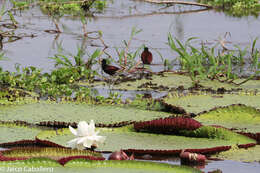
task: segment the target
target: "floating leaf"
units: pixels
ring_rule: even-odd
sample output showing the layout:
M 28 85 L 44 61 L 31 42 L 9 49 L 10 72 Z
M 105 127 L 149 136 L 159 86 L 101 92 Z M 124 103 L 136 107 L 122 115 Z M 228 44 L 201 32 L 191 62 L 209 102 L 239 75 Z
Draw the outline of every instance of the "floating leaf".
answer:
M 200 113 L 204 112 L 204 113 L 212 109 L 224 106 L 228 106 L 234 104 L 242 104 L 259 109 L 260 109 L 260 95 L 252 95 L 255 93 L 247 93 L 249 94 L 243 93 L 245 94 L 242 93 L 238 94 L 225 94 L 221 95 L 205 94 L 195 95 L 179 96 L 175 96 L 169 97 L 164 100 L 167 103 L 175 106 L 179 106 L 183 108 L 188 112 L 197 114 Z
M 243 144 L 256 143 L 256 141 L 245 136 L 237 134 L 229 130 L 224 129 L 220 129 L 213 127 L 202 127 L 196 130 L 190 131 L 181 131 L 182 134 L 187 136 L 182 136 L 159 134 L 155 134 L 140 132 L 135 132 L 133 125 L 119 128 L 98 128 L 100 131 L 100 135 L 106 136 L 105 144 L 99 146 L 98 150 L 105 151 L 116 151 L 122 149 L 125 151 L 129 149 L 139 150 L 156 151 L 159 153 L 165 154 L 175 152 L 179 153 L 181 149 L 206 149 L 208 152 L 225 150 L 229 149 L 225 147 L 227 147 L 239 144 Z M 57 131 L 43 131 L 37 136 L 41 139 L 47 139 L 58 144 L 63 145 L 68 141 L 74 138 L 68 129 L 61 129 Z M 219 148 L 211 150 L 211 149 L 217 147 L 223 147 Z
M 203 123 L 204 124 L 215 124 L 223 126 L 227 128 L 231 128 L 237 131 L 241 132 L 249 132 L 253 133 L 260 132 L 260 111 L 252 107 L 247 106 L 243 105 L 231 105 L 231 106 L 216 108 L 208 112 L 200 114 L 200 115 L 195 118 L 197 120 Z
M 1 143 L 9 142 L 14 141 L 28 139 L 34 139 L 37 134 L 42 130 L 37 128 L 24 125 L 23 124 L 16 122 L 18 123 L 10 122 L 0 122 L 0 139 Z
M 103 158 L 101 154 L 99 153 L 87 150 L 81 150 L 64 148 L 44 147 L 16 147 L 18 148 L 13 148 L 9 150 L 2 151 L 2 155 L 6 157 L 24 157 L 30 158 L 37 157 L 45 157 L 54 159 L 58 160 L 65 157 L 78 156 L 89 156 L 89 158 L 97 159 L 101 159 Z
M 24 105 L 0 106 L 0 119 L 8 121 L 19 120 L 26 121 L 30 123 L 37 123 L 47 121 L 51 121 L 74 122 L 85 121 L 89 122 L 92 118 L 96 123 L 111 124 L 120 122 L 125 121 L 143 121 L 150 120 L 158 118 L 171 116 L 168 113 L 152 111 L 136 109 L 134 108 L 119 106 L 115 106 L 105 105 L 107 106 L 99 105 L 78 104 L 74 103 L 67 103 L 43 102 L 38 103 Z
M 179 117 L 171 117 L 167 118 L 148 121 L 134 123 L 134 127 L 136 131 L 144 131 L 158 133 L 164 133 L 168 134 L 173 133 L 173 134 L 181 130 L 194 130 L 202 126 L 199 122 L 191 118 Z

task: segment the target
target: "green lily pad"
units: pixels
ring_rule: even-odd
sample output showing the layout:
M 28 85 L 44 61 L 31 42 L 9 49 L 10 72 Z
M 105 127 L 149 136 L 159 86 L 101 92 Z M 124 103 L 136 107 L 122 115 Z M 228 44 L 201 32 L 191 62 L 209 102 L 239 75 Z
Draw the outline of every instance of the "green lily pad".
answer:
M 151 150 L 169 150 L 190 149 L 194 149 L 209 148 L 221 146 L 227 146 L 239 144 L 256 143 L 256 141 L 245 136 L 237 134 L 228 130 L 215 128 L 216 127 L 206 127 L 210 130 L 205 129 L 206 126 L 198 129 L 194 131 L 194 134 L 185 134 L 188 136 L 179 136 L 171 135 L 155 134 L 140 132 L 135 132 L 132 125 L 127 127 L 115 128 L 98 128 L 101 136 L 106 136 L 105 144 L 101 145 L 98 149 L 102 151 L 114 151 L 122 149 L 126 150 L 128 149 Z M 66 142 L 74 138 L 75 138 L 68 129 L 61 129 L 57 131 L 44 131 L 40 133 L 37 137 L 40 139 L 49 140 L 58 144 L 62 145 L 66 145 Z
M 260 160 L 260 145 L 255 145 L 257 146 L 246 149 L 239 149 L 235 147 L 228 151 L 222 152 L 216 155 L 215 155 L 211 157 L 216 157 L 222 159 L 238 161 L 247 162 L 259 162 Z
M 196 114 L 200 113 L 204 111 L 208 111 L 214 108 L 222 106 L 228 106 L 234 104 L 243 104 L 247 106 L 250 106 L 255 108 L 260 109 L 260 95 L 242 94 L 233 94 L 215 95 L 209 94 L 205 95 L 201 94 L 202 95 L 197 95 L 179 96 L 181 97 L 175 96 L 169 97 L 164 100 L 167 103 L 175 106 L 179 106 L 183 108 L 188 112 L 194 113 Z
M 226 107 L 217 109 L 200 115 L 195 118 L 195 119 L 199 121 L 205 125 L 211 124 L 215 124 L 223 126 L 229 128 L 234 128 L 240 131 L 249 132 L 260 132 L 260 111 L 255 109 L 256 108 L 249 107 L 242 105 L 234 105 Z
M 55 159 L 59 159 L 64 157 L 73 156 L 86 156 L 97 157 L 101 157 L 103 156 L 99 153 L 91 151 L 85 150 L 81 150 L 64 148 L 46 147 L 18 147 L 14 149 L 3 151 L 2 150 L 2 155 L 6 157 L 15 157 L 13 158 L 20 157 L 30 158 L 37 157 L 43 157 Z
M 125 82 L 120 82 L 117 84 L 113 85 L 114 90 L 115 89 L 126 90 L 154 90 L 165 91 L 178 88 L 179 86 L 183 86 L 183 89 L 187 89 L 193 86 L 193 83 L 189 76 L 175 73 L 164 72 L 163 75 L 152 75 L 150 79 L 146 79 L 144 78 L 140 80 L 129 81 Z M 216 89 L 224 87 L 226 89 L 235 89 L 240 88 L 250 90 L 260 89 L 260 80 L 251 80 L 247 82 L 240 86 L 232 85 L 234 84 L 224 83 L 220 82 L 216 80 L 201 80 L 199 84 L 206 88 L 210 88 L 216 90 Z M 95 82 L 90 84 L 86 82 L 80 82 L 79 85 L 81 85 L 91 87 L 97 87 L 107 85 L 105 82 L 101 81 L 97 82 Z M 243 81 L 243 79 L 239 79 L 234 81 L 237 83 Z
M 8 172 L 12 172 L 20 170 L 19 172 L 26 172 L 27 169 L 27 172 L 34 172 L 32 171 L 33 170 L 29 171 L 30 168 L 42 169 L 41 171 L 43 172 L 51 171 L 51 169 L 53 173 L 54 171 L 52 170 L 57 168 L 55 167 L 63 167 L 56 161 L 51 159 L 45 158 L 33 158 L 25 160 L 7 161 L 0 161 L 0 170 L 3 170 L 3 172 Z M 38 172 L 40 172 L 40 171 L 39 169 Z M 47 169 L 48 168 L 50 169 Z M 9 168 L 9 171 L 8 170 Z M 15 169 L 17 170 L 14 170 Z
M 37 128 L 26 126 L 21 125 L 17 125 L 14 123 L 7 123 L 1 122 L 0 125 L 0 139 L 1 143 L 11 142 L 20 140 L 29 139 L 35 139 L 35 136 L 42 130 Z
M 93 161 L 82 159 L 75 159 L 68 162 L 64 167 L 60 165 L 57 161 L 51 159 L 45 158 L 32 158 L 32 159 L 12 161 L 8 161 L 0 162 L 0 170 L 3 170 L 3 172 L 8 172 L 6 171 L 12 172 L 16 171 L 23 172 L 46 172 L 65 173 L 69 173 L 73 172 L 82 173 L 88 172 L 89 173 L 98 173 L 102 172 L 111 173 L 122 173 L 120 172 L 129 173 L 151 173 L 149 172 L 158 173 L 166 173 L 170 172 L 179 173 L 201 173 L 200 170 L 185 166 L 171 165 L 163 163 L 146 162 L 138 161 Z
M 117 106 L 107 105 L 93 105 L 85 104 L 67 103 L 45 102 L 40 102 L 38 103 L 28 104 L 22 105 L 18 105 L 0 106 L 0 119 L 7 121 L 19 120 L 24 121 L 31 123 L 38 123 L 44 121 L 50 121 L 73 122 L 86 121 L 88 122 L 93 119 L 95 123 L 110 124 L 125 121 L 133 121 L 150 120 L 162 117 L 167 117 L 171 115 L 168 113 L 152 111 L 137 109 L 130 107 Z
M 198 173 L 202 172 L 200 170 L 185 166 L 171 165 L 163 163 L 146 162 L 142 161 L 116 161 L 112 160 L 104 161 L 85 161 L 81 159 L 76 159 L 78 160 L 73 160 L 68 162 L 65 166 L 66 168 L 69 167 L 69 168 L 78 166 L 79 167 L 83 167 L 88 169 L 84 169 L 87 172 L 95 173 L 102 172 L 105 170 L 106 173 L 118 173 L 122 172 L 127 173 L 141 173 L 139 172 L 146 173 L 151 173 L 149 172 L 158 173 L 162 172 L 165 173 L 171 172 L 178 173 Z M 78 169 L 79 171 L 83 169 L 79 169 Z

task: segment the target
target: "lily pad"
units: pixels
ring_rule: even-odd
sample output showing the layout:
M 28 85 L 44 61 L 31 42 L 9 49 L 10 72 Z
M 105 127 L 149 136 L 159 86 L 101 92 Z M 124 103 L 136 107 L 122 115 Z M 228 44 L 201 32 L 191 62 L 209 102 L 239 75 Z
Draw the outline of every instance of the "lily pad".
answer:
M 32 159 L 13 161 L 8 161 L 0 162 L 0 170 L 8 171 L 10 172 L 14 171 L 25 172 L 44 172 L 67 173 L 73 172 L 82 173 L 86 173 L 84 172 L 93 173 L 97 173 L 104 172 L 104 167 L 106 173 L 122 173 L 120 172 L 129 173 L 151 173 L 149 172 L 158 173 L 166 173 L 170 172 L 179 173 L 201 173 L 200 170 L 185 166 L 171 165 L 163 163 L 146 162 L 140 161 L 93 161 L 82 159 L 75 159 L 70 161 L 66 163 L 64 167 L 60 165 L 57 161 L 51 159 L 43 158 L 32 158 Z
M 196 117 L 195 119 L 203 123 L 204 124 L 215 124 L 223 126 L 227 128 L 233 128 L 239 130 L 237 131 L 250 132 L 260 132 L 260 111 L 254 108 L 243 105 L 232 105 L 227 107 L 221 108 L 204 113 Z
M 133 121 L 150 120 L 162 117 L 167 117 L 171 115 L 168 113 L 153 111 L 137 109 L 130 107 L 117 106 L 107 105 L 92 105 L 86 104 L 66 103 L 46 102 L 40 102 L 38 103 L 28 104 L 22 105 L 18 105 L 0 106 L 0 119 L 7 121 L 19 120 L 24 121 L 31 123 L 38 123 L 44 121 L 50 121 L 73 122 L 78 122 L 84 120 L 88 122 L 93 119 L 97 123 L 110 124 L 125 121 Z
M 110 173 L 118 173 L 122 172 L 127 173 L 135 173 L 139 172 L 146 173 L 151 173 L 149 172 L 158 173 L 162 172 L 165 173 L 171 172 L 178 173 L 198 173 L 202 172 L 200 170 L 185 166 L 171 165 L 163 163 L 146 162 L 142 161 L 111 161 L 113 160 L 105 161 L 85 161 L 81 159 L 77 159 L 79 160 L 73 160 L 65 164 L 66 169 L 68 166 L 69 168 L 77 166 L 79 167 L 83 167 L 88 168 L 84 170 L 87 172 L 95 172 L 93 173 L 103 172 L 105 167 L 106 172 Z M 83 169 L 79 169 L 77 170 L 81 170 Z
M 180 96 L 175 96 L 169 97 L 164 100 L 167 103 L 175 106 L 179 106 L 183 108 L 188 112 L 197 114 L 202 112 L 204 111 L 208 111 L 214 108 L 222 106 L 228 106 L 234 104 L 243 104 L 247 106 L 250 106 L 255 108 L 260 109 L 260 95 L 242 94 L 243 93 L 239 94 L 230 94 L 218 95 L 208 94 L 202 95 L 204 94 L 196 95 Z
M 95 158 L 102 158 L 102 155 L 99 153 L 91 151 L 85 150 L 81 150 L 64 148 L 46 147 L 19 147 L 8 150 L 2 151 L 2 156 L 7 157 L 14 157 L 14 158 L 18 157 L 28 158 L 39 157 L 43 157 L 55 159 L 55 160 L 60 159 L 64 157 L 73 156 L 89 156 Z
M 115 128 L 99 128 L 101 136 L 106 136 L 105 144 L 101 145 L 98 149 L 102 151 L 115 151 L 121 149 L 125 150 L 129 149 L 144 150 L 171 150 L 190 149 L 213 148 L 213 147 L 226 146 L 251 143 L 256 143 L 256 141 L 245 136 L 237 134 L 228 130 L 222 129 L 221 131 L 214 127 L 208 127 L 213 129 L 211 130 L 201 130 L 193 132 L 196 133 L 203 133 L 210 132 L 210 134 L 200 134 L 203 136 L 188 134 L 186 135 L 190 137 L 171 135 L 155 134 L 140 132 L 135 132 L 132 125 L 127 127 Z M 38 138 L 46 140 L 46 139 L 61 145 L 66 145 L 66 142 L 74 138 L 75 138 L 68 129 L 61 129 L 57 131 L 43 131 L 37 136 Z
M 235 147 L 228 151 L 222 152 L 216 155 L 215 155 L 211 157 L 216 157 L 220 159 L 232 160 L 236 161 L 249 162 L 259 162 L 260 160 L 260 145 L 255 145 L 257 146 L 246 149 L 239 149 Z
M 173 89 L 175 89 L 181 86 L 183 89 L 187 89 L 193 86 L 193 83 L 189 76 L 176 73 L 173 73 L 165 72 L 158 75 L 153 75 L 149 78 L 144 78 L 140 80 L 136 80 L 122 81 L 117 84 L 113 84 L 113 89 L 128 90 L 150 90 L 167 91 Z M 234 84 L 224 83 L 220 82 L 216 80 L 200 80 L 200 85 L 206 88 L 212 88 L 210 89 L 216 90 L 223 87 L 228 90 L 241 88 L 242 89 L 251 90 L 260 89 L 260 80 L 251 80 L 240 86 L 232 85 Z M 91 83 L 91 84 L 84 82 L 80 82 L 79 85 L 91 87 L 102 87 L 107 84 L 102 81 L 98 81 L 100 82 Z M 244 80 L 243 79 L 239 79 L 234 82 L 238 83 Z
M 0 125 L 0 139 L 1 143 L 11 142 L 19 140 L 30 139 L 34 139 L 37 134 L 42 130 L 34 127 L 25 126 L 21 125 L 17 125 L 14 123 L 1 122 Z

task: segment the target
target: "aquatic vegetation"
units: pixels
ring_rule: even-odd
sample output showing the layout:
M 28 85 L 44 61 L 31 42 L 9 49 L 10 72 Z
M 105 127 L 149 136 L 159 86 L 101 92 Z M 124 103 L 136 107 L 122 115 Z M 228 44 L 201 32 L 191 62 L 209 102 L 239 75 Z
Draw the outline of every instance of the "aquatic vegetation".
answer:
M 54 158 L 57 160 L 65 157 L 72 156 L 89 156 L 93 158 L 93 159 L 97 158 L 102 158 L 102 155 L 99 153 L 91 151 L 85 150 L 69 149 L 65 148 L 45 147 L 20 147 L 22 148 L 17 147 L 15 148 L 11 148 L 10 150 L 6 150 L 1 152 L 2 156 L 9 157 L 14 157 L 18 158 L 20 157 L 24 158 L 43 157 L 50 158 Z
M 258 16 L 259 11 L 260 9 L 260 5 L 258 0 L 198 0 L 198 2 L 200 2 L 212 5 L 213 7 L 222 9 L 232 16 L 239 16 L 237 17 L 252 15 Z
M 249 132 L 260 132 L 260 127 L 259 129 L 260 121 L 260 111 L 252 107 L 247 106 L 243 105 L 233 105 L 229 106 L 220 108 L 216 108 L 207 112 L 201 114 L 194 119 L 198 120 L 204 124 L 215 124 L 223 126 L 227 128 L 228 128 L 236 129 L 236 131 Z
M 171 134 L 177 133 L 181 130 L 194 130 L 201 127 L 202 126 L 201 123 L 191 118 L 181 117 L 169 117 L 171 118 L 167 118 L 154 120 L 142 122 L 138 122 L 134 123 L 134 129 L 137 131 L 143 131 L 157 133 L 162 133 Z
M 169 173 L 173 171 L 177 173 L 201 173 L 201 171 L 197 169 L 185 166 L 172 165 L 164 163 L 145 162 L 139 161 L 115 161 L 111 160 L 107 161 L 102 161 L 86 160 L 87 158 L 83 158 L 77 157 L 79 158 L 75 158 L 67 162 L 62 160 L 56 161 L 51 159 L 45 158 L 33 158 L 25 160 L 10 161 L 0 162 L 0 168 L 5 168 L 9 167 L 9 169 L 16 168 L 16 170 L 22 170 L 24 169 L 30 171 L 40 171 L 51 172 L 55 169 L 55 172 L 65 172 L 63 173 L 75 172 L 82 173 L 86 171 L 92 173 L 101 171 L 105 168 L 107 173 L 123 172 L 128 173 L 136 173 L 141 171 L 145 173 L 153 172 L 156 173 Z
M 182 136 L 161 134 L 157 134 L 140 132 L 135 132 L 133 125 L 117 128 L 99 128 L 103 136 L 106 136 L 106 143 L 98 148 L 102 151 L 116 151 L 120 148 L 128 153 L 131 151 L 139 151 L 143 153 L 164 154 L 179 154 L 183 148 L 185 151 L 199 153 L 211 153 L 223 151 L 228 150 L 230 146 L 243 144 L 256 143 L 256 141 L 245 136 L 236 133 L 229 130 L 213 128 L 214 127 L 202 127 L 196 130 L 190 131 L 182 131 L 177 135 L 184 135 Z M 47 139 L 58 144 L 63 145 L 72 137 L 68 129 L 63 129 L 56 131 L 44 131 L 37 135 L 39 139 L 43 140 Z
M 65 147 L 49 141 L 47 140 L 41 140 L 37 138 L 33 139 L 35 140 L 30 140 L 26 139 L 18 141 L 12 142 L 2 143 L 1 142 L 0 147 L 7 148 L 11 148 L 20 147 L 18 148 L 27 147 L 44 147 L 44 148 L 48 147 L 65 148 Z
M 27 125 L 11 122 L 2 122 L 1 120 L 0 125 L 0 139 L 1 143 L 17 141 L 17 140 L 30 139 L 34 139 L 34 137 L 42 130 L 34 127 L 31 127 Z
M 255 145 L 257 146 L 246 149 L 240 149 L 236 147 L 235 147 L 228 151 L 222 152 L 215 155 L 212 157 L 216 157 L 220 159 L 224 159 L 237 161 L 248 162 L 259 162 L 260 160 L 260 147 L 259 145 Z
M 103 104 L 98 105 L 76 102 L 62 102 L 58 103 L 51 101 L 41 101 L 37 103 L 20 105 L 0 106 L 0 117 L 2 120 L 11 121 L 18 120 L 25 121 L 31 123 L 36 123 L 52 121 L 57 121 L 70 123 L 82 121 L 83 120 L 88 122 L 93 119 L 96 123 L 107 124 L 114 124 L 125 121 L 143 121 L 155 119 L 163 117 L 167 117 L 171 115 L 170 113 L 154 111 L 144 110 L 138 109 L 124 105 L 101 105 Z
M 243 64 L 244 57 L 242 56 L 245 54 L 241 54 L 241 49 L 237 46 L 240 54 L 236 56 L 235 51 L 224 50 L 226 49 L 223 45 L 223 51 L 221 54 L 220 52 L 216 53 L 216 46 L 210 47 L 206 47 L 203 42 L 200 49 L 195 48 L 190 42 L 198 38 L 194 37 L 189 38 L 185 43 L 181 43 L 181 41 L 176 38 L 174 40 L 172 36 L 169 32 L 168 37 L 168 44 L 172 50 L 178 53 L 181 66 L 182 70 L 187 71 L 195 87 L 199 86 L 201 80 L 205 79 L 216 80 L 223 82 L 230 83 L 236 85 L 240 85 L 248 81 L 260 73 L 259 69 L 260 65 L 258 62 L 257 68 L 253 74 L 243 81 L 239 83 L 235 83 L 233 81 L 239 77 L 233 70 L 235 64 Z M 255 51 L 256 38 L 253 42 L 251 50 L 251 56 L 253 60 L 253 57 L 259 57 L 259 51 L 256 49 Z
M 200 113 L 205 113 L 210 110 L 216 108 L 220 107 L 229 106 L 233 104 L 241 104 L 258 109 L 260 108 L 259 101 L 260 101 L 260 97 L 258 94 L 251 92 L 246 93 L 244 92 L 239 93 L 235 94 L 214 94 L 204 93 L 202 92 L 201 94 L 197 94 L 177 95 L 171 95 L 163 100 L 165 101 L 165 102 L 171 105 L 182 107 L 186 112 L 191 113 L 199 114 Z M 243 112 L 243 109 L 241 109 L 241 112 Z

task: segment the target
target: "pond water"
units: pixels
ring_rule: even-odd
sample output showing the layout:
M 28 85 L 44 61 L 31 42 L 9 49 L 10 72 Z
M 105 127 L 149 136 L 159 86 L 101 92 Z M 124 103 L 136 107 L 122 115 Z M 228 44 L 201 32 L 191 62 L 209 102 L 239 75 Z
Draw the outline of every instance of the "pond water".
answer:
M 259 17 L 252 16 L 239 18 L 227 16 L 223 13 L 212 10 L 206 10 L 200 7 L 194 7 L 179 5 L 168 7 L 161 5 L 156 5 L 141 1 L 126 0 L 122 1 L 118 0 L 111 1 L 103 14 L 95 14 L 94 18 L 88 19 L 87 28 L 88 31 L 102 31 L 104 41 L 110 47 L 106 50 L 113 58 L 117 59 L 115 48 L 123 45 L 122 41 L 129 39 L 132 28 L 135 27 L 142 30 L 131 43 L 131 49 L 135 50 L 143 44 L 147 45 L 151 50 L 154 55 L 153 64 L 162 64 L 162 60 L 156 51 L 159 51 L 165 59 L 175 59 L 176 56 L 171 52 L 167 44 L 167 35 L 169 32 L 182 41 L 195 36 L 202 40 L 213 44 L 217 43 L 219 39 L 223 38 L 227 31 L 232 35 L 226 38 L 233 44 L 238 44 L 242 46 L 250 45 L 255 38 L 260 36 L 260 22 Z M 36 35 L 33 38 L 27 37 L 11 43 L 6 43 L 3 50 L 9 59 L 1 62 L 4 69 L 14 71 L 14 63 L 19 63 L 23 66 L 35 66 L 43 69 L 43 71 L 51 71 L 54 67 L 53 60 L 47 58 L 57 53 L 57 47 L 60 43 L 66 51 L 76 55 L 77 47 L 81 47 L 88 52 L 91 52 L 98 47 L 103 46 L 99 40 L 87 39 L 83 37 L 82 24 L 78 17 L 65 16 L 59 19 L 59 25 L 63 33 L 57 35 L 44 32 L 47 29 L 56 29 L 50 17 L 42 13 L 38 6 L 31 9 L 16 13 L 15 17 L 19 24 L 19 28 L 15 30 L 17 35 L 23 33 Z M 162 70 L 162 66 L 151 66 L 153 71 L 157 71 Z M 179 69 L 178 64 L 173 69 Z M 232 44 L 227 43 L 227 47 Z M 4 2 L 0 0 L 0 4 Z M 257 44 L 258 49 L 260 44 Z

